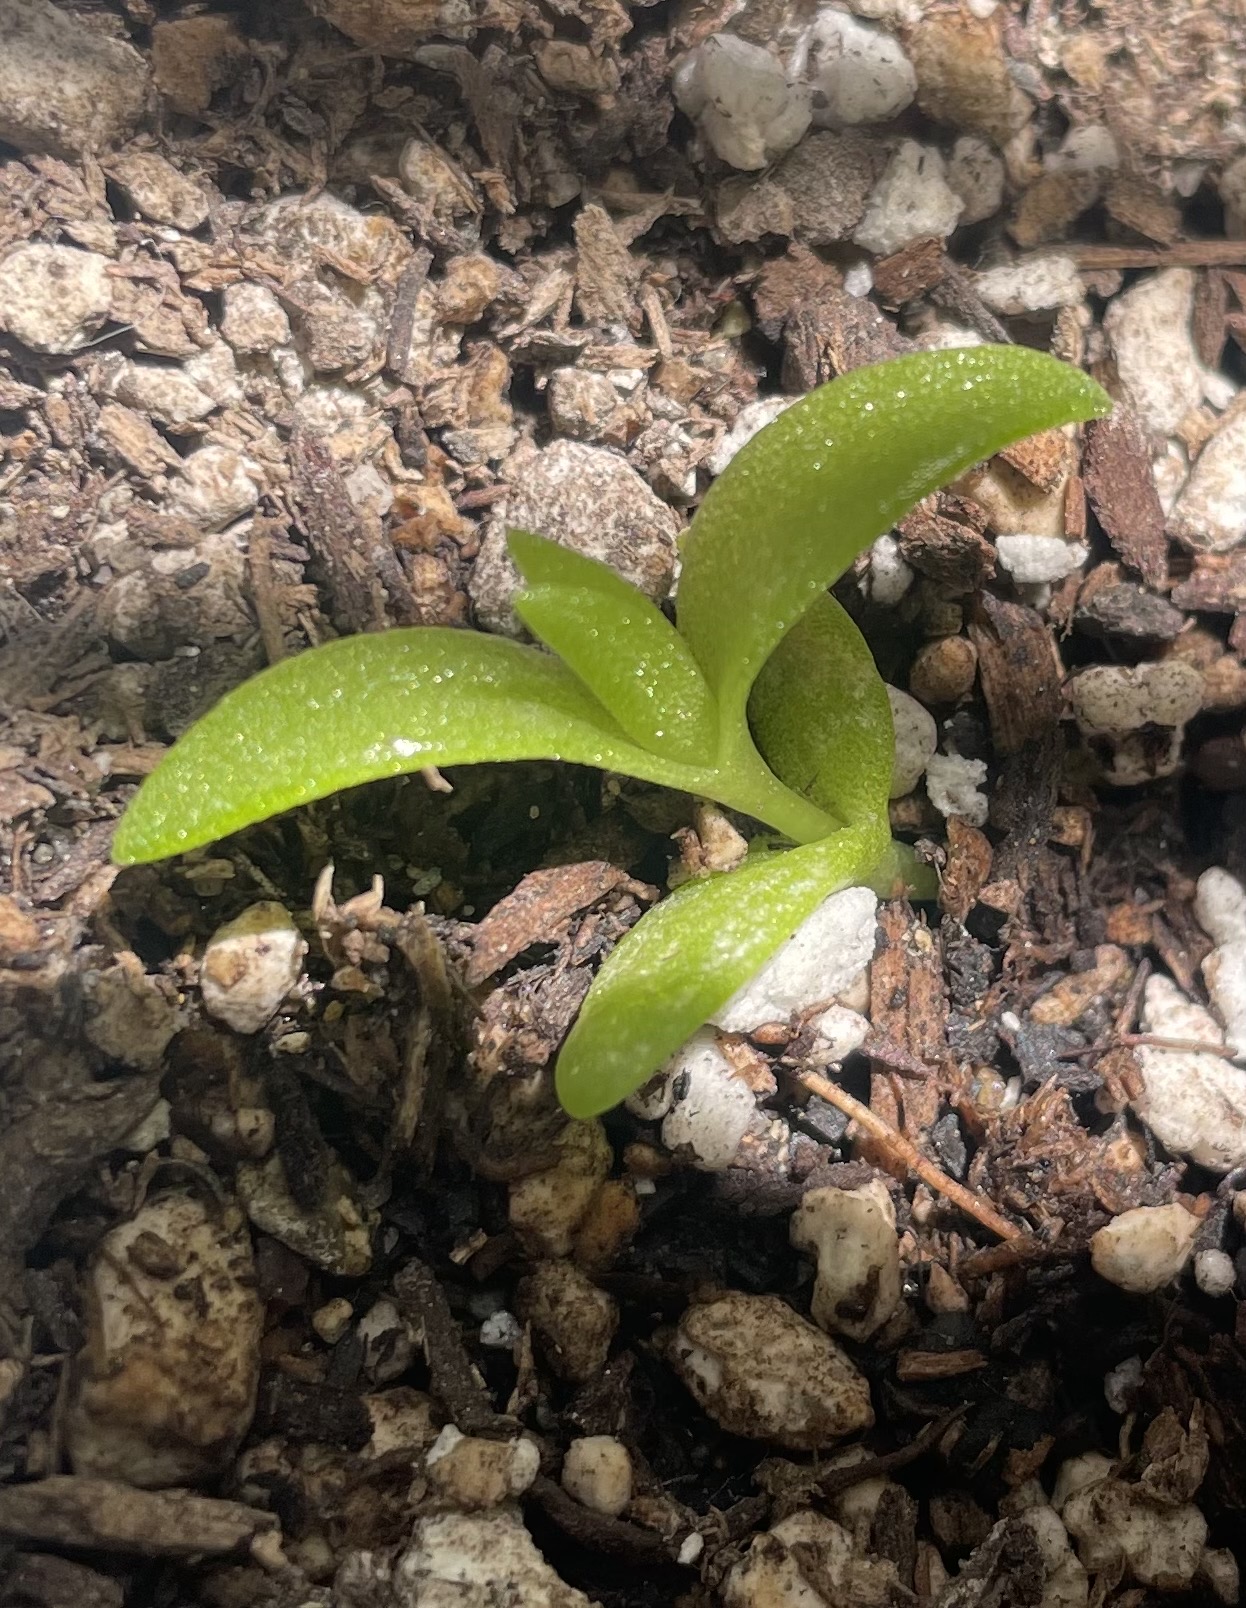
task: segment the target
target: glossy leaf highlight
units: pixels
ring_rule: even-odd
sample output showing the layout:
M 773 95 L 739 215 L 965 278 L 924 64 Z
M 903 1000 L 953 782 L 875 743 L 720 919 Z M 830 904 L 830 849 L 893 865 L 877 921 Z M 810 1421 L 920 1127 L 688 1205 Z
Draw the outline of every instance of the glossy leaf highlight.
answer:
M 672 787 L 697 790 L 702 774 L 634 745 L 575 675 L 555 657 L 537 648 L 481 633 L 426 627 L 349 637 L 276 664 L 234 690 L 186 732 L 141 788 L 120 823 L 113 844 L 113 859 L 121 865 L 155 860 L 203 845 L 284 810 L 367 781 L 436 765 L 541 758 L 609 768 Z
M 828 895 L 867 879 L 887 847 L 885 821 L 846 829 L 812 844 L 751 859 L 737 870 L 688 883 L 650 910 L 610 954 L 596 978 L 556 1063 L 558 1099 L 573 1117 L 589 1117 L 611 1108 L 648 1080 L 695 1031 L 746 983 Z
M 753 681 L 788 630 L 871 542 L 892 527 L 917 501 L 1012 441 L 1046 428 L 1102 415 L 1111 409 L 1110 399 L 1090 377 L 1044 354 L 1019 346 L 983 347 L 909 355 L 844 375 L 794 404 L 742 449 L 710 489 L 684 541 L 677 622 L 719 700 L 724 721 L 744 710 Z

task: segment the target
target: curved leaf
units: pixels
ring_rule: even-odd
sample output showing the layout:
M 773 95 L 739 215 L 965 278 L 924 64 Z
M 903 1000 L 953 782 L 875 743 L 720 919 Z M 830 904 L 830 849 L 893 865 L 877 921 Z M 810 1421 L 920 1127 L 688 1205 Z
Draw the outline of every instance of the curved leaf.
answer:
M 512 555 L 530 584 L 515 600 L 515 609 L 523 622 L 577 674 L 635 743 L 684 763 L 713 764 L 718 748 L 716 704 L 697 662 L 675 628 L 648 598 L 607 566 L 530 533 L 511 532 L 509 542 Z
M 185 733 L 141 787 L 118 827 L 112 850 L 116 864 L 152 861 L 208 843 L 266 817 L 359 783 L 435 765 L 541 758 L 599 766 L 684 790 L 703 791 L 711 777 L 635 746 L 568 668 L 549 653 L 507 639 L 446 628 L 424 627 L 344 638 L 280 662 L 232 691 Z
M 739 452 L 708 492 L 684 542 L 677 622 L 719 700 L 724 722 L 744 712 L 750 687 L 784 635 L 866 546 L 893 526 L 918 500 L 1010 442 L 1042 429 L 1108 413 L 1111 399 L 1088 375 L 1025 347 L 986 347 L 909 355 L 846 374 L 791 406 Z
M 559 1099 L 571 1116 L 588 1117 L 611 1108 L 640 1086 L 750 978 L 827 896 L 846 886 L 865 882 L 887 849 L 886 819 L 867 826 L 846 828 L 818 842 L 749 860 L 735 871 L 688 883 L 644 915 L 604 962 L 559 1057 L 555 1073 Z
M 778 645 L 755 682 L 748 703 L 749 723 L 765 761 L 789 785 L 846 822 L 866 821 L 886 813 L 894 756 L 893 724 L 889 698 L 869 649 L 853 621 L 835 599 L 824 592 Z

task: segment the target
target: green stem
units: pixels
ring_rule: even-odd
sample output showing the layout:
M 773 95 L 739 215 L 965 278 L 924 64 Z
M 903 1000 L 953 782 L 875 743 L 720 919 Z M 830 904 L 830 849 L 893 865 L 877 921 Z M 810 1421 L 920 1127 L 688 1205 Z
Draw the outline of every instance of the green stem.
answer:
M 745 730 L 721 757 L 709 795 L 726 805 L 759 820 L 799 844 L 817 841 L 828 836 L 845 824 L 783 784 L 769 768 Z

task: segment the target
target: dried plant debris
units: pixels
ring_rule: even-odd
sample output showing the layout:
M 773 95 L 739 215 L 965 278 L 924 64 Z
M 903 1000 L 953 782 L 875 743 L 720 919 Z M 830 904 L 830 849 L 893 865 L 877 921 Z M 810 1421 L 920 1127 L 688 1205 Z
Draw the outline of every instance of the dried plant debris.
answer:
M 1246 1190 L 1246 471 L 1246 36 L 1232 7 L 1173 0 L 760 3 L 652 9 L 604 0 L 295 0 L 274 8 L 0 1 L 0 1606 L 495 1604 L 807 1608 L 1236 1602 L 1246 1478 Z M 605 561 L 669 607 L 686 516 L 746 440 L 809 388 L 889 355 L 985 341 L 1032 344 L 1094 371 L 1118 402 L 1112 418 L 1011 447 L 911 513 L 837 588 L 889 681 L 897 736 L 892 825 L 938 873 L 937 905 L 848 889 L 646 1087 L 602 1121 L 570 1123 L 552 1096 L 552 1067 L 598 965 L 656 899 L 744 855 L 750 826 L 658 789 L 535 765 L 423 775 L 317 805 L 167 865 L 118 873 L 107 861 L 113 822 L 172 737 L 253 671 L 338 635 L 419 624 L 519 633 L 505 531 L 522 524 Z

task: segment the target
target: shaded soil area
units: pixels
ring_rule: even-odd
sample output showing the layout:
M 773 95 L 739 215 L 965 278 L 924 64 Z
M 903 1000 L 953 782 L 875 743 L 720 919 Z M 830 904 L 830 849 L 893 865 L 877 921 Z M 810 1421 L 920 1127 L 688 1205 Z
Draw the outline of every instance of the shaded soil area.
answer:
M 1246 22 L 1238 3 L 757 0 L 649 5 L 618 0 L 348 0 L 177 6 L 158 0 L 0 1 L 0 1606 L 333 1608 L 986 1607 L 1236 1603 L 1246 1481 L 1246 747 Z M 836 586 L 893 689 L 901 740 L 891 824 L 939 873 L 937 902 L 880 901 L 867 950 L 826 952 L 828 986 L 739 1033 L 701 1035 L 671 1070 L 601 1121 L 569 1123 L 553 1097 L 552 1066 L 603 958 L 670 886 L 728 865 L 754 827 L 684 795 L 553 763 L 425 772 L 336 796 L 162 865 L 117 871 L 107 857 L 116 819 L 172 740 L 250 673 L 336 636 L 423 624 L 517 634 L 506 527 L 533 528 L 605 561 L 665 605 L 677 583 L 677 537 L 734 451 L 796 396 L 899 352 L 987 341 L 1029 344 L 1087 368 L 1117 401 L 1110 420 L 1021 442 L 920 505 Z

